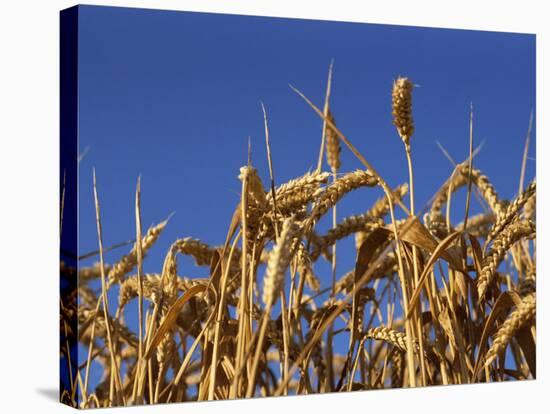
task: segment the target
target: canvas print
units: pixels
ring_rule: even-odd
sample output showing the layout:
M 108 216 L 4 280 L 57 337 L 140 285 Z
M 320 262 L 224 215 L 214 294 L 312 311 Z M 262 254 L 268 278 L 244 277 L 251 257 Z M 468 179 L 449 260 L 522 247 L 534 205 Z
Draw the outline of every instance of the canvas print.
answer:
M 528 34 L 91 6 L 76 6 L 61 12 L 60 319 L 60 400 L 78 409 L 345 392 L 536 379 L 536 178 L 535 35 Z

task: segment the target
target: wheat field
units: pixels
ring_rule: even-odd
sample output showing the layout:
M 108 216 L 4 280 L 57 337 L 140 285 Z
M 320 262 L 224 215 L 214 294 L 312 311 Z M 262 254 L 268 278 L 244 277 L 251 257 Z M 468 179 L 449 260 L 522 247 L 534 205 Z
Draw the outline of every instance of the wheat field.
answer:
M 391 110 L 396 132 L 394 139 L 403 141 L 403 163 L 394 167 L 407 172 L 401 183 L 388 183 L 359 151 L 336 124 L 337 108 L 330 107 L 331 73 L 329 69 L 325 102 L 319 108 L 297 89 L 292 88 L 324 126 L 320 146 L 311 150 L 319 155 L 317 169 L 284 183 L 277 183 L 272 171 L 278 160 L 271 158 L 268 118 L 264 108 L 265 136 L 271 182 L 263 183 L 251 161 L 235 173 L 241 183 L 241 193 L 228 228 L 218 230 L 221 245 L 211 246 L 186 235 L 172 242 L 161 268 L 150 274 L 142 271 L 148 252 L 171 222 L 167 219 L 145 230 L 141 222 L 141 184 L 137 183 L 135 195 L 135 241 L 132 248 L 115 263 L 105 263 L 101 219 L 101 183 L 94 181 L 98 249 L 96 265 L 72 269 L 61 263 L 61 270 L 78 278 L 78 289 L 61 301 L 61 331 L 74 338 L 86 351 L 85 363 L 79 365 L 68 357 L 67 346 L 61 348 L 61 357 L 71 368 L 71 387 L 62 391 L 62 402 L 82 408 L 291 395 L 531 379 L 536 377 L 536 181 L 527 182 L 522 171 L 518 196 L 511 200 L 502 199 L 476 163 L 472 120 L 470 124 L 469 158 L 455 165 L 451 176 L 442 176 L 426 209 L 415 204 L 414 167 L 411 154 L 423 148 L 415 147 L 413 99 L 414 85 L 410 79 L 399 76 L 391 86 Z M 337 208 L 350 192 L 376 192 L 380 198 L 372 205 L 357 206 L 357 215 L 338 218 Z M 337 243 L 346 238 L 355 238 L 355 266 L 346 273 L 339 272 Z M 178 256 L 192 256 L 196 265 L 209 270 L 208 278 L 184 278 L 178 270 Z M 458 190 L 466 191 L 466 205 L 455 205 L 463 221 L 451 221 L 451 203 Z M 350 151 L 364 167 L 349 172 L 341 159 L 341 151 Z M 126 306 L 137 301 L 138 330 L 128 327 Z M 101 367 L 101 381 L 91 388 L 90 373 L 94 364 Z M 317 224 L 325 217 L 332 222 L 329 231 L 321 231 Z M 109 291 L 118 289 L 118 301 L 109 300 Z M 71 332 L 69 321 L 79 320 L 77 332 Z M 471 214 L 474 203 L 483 213 Z

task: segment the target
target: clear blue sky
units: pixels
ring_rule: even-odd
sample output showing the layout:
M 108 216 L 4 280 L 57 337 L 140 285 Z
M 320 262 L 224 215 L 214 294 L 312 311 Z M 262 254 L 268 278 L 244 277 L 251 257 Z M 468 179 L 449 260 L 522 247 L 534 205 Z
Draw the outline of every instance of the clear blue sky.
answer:
M 474 164 L 488 175 L 503 198 L 512 198 L 517 191 L 522 154 L 530 112 L 535 106 L 535 35 L 530 35 L 331 22 L 84 6 L 80 8 L 79 69 L 79 149 L 88 153 L 80 164 L 79 187 L 80 255 L 97 248 L 92 189 L 92 168 L 96 167 L 106 246 L 135 237 L 134 199 L 137 176 L 142 175 L 142 215 L 145 228 L 175 212 L 174 217 L 145 262 L 145 271 L 158 271 L 169 245 L 179 237 L 192 236 L 212 244 L 222 244 L 240 193 L 238 173 L 247 158 L 247 139 L 251 136 L 253 163 L 268 186 L 268 175 L 260 100 L 265 103 L 268 113 L 276 182 L 281 183 L 316 166 L 322 123 L 315 113 L 288 87 L 288 82 L 299 88 L 317 104 L 322 105 L 329 61 L 335 61 L 331 106 L 338 126 L 392 186 L 408 180 L 403 146 L 391 122 L 391 85 L 398 75 L 409 76 L 419 87 L 414 90 L 414 115 L 417 129 L 412 139 L 417 205 L 421 208 L 453 170 L 434 142 L 439 140 L 457 161 L 465 159 L 468 153 L 468 122 L 470 101 L 474 104 L 475 142 L 486 141 Z M 339 217 L 364 212 L 382 193 L 378 190 L 363 190 L 351 196 L 339 209 Z M 353 239 L 342 243 L 339 271 L 344 273 L 353 266 Z M 182 259 L 179 272 L 192 277 L 204 276 L 207 272 Z M 342 155 L 342 171 L 350 171 L 361 166 L 344 147 Z M 535 175 L 535 147 L 533 139 L 527 171 L 527 181 Z M 106 256 L 112 262 L 129 248 L 123 248 Z

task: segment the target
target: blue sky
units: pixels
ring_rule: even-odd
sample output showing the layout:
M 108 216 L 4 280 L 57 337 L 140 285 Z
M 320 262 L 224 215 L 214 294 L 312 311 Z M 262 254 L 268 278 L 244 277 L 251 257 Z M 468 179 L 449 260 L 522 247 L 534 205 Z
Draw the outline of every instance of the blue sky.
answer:
M 175 212 L 165 232 L 147 257 L 144 271 L 158 271 L 169 245 L 178 238 L 192 236 L 214 245 L 222 244 L 240 192 L 239 168 L 246 164 L 248 136 L 252 143 L 252 160 L 267 188 L 268 174 L 260 100 L 265 103 L 268 113 L 276 183 L 281 183 L 316 166 L 322 126 L 320 119 L 287 85 L 291 82 L 318 105 L 322 105 L 329 62 L 335 61 L 331 105 L 338 126 L 393 187 L 408 180 L 404 148 L 391 122 L 391 86 L 398 75 L 410 77 L 419 87 L 414 90 L 414 116 L 417 130 L 411 140 L 415 170 L 417 207 L 423 206 L 453 170 L 435 143 L 439 141 L 457 161 L 467 158 L 470 102 L 474 104 L 474 140 L 485 143 L 474 164 L 488 175 L 503 198 L 512 198 L 517 192 L 524 143 L 530 112 L 535 106 L 535 35 L 286 19 L 83 6 L 79 12 L 79 150 L 87 152 L 79 167 L 79 255 L 97 249 L 92 187 L 92 168 L 96 167 L 106 247 L 135 237 L 134 199 L 137 176 L 142 176 L 142 220 L 145 228 Z M 339 217 L 365 212 L 382 191 L 366 189 L 349 196 L 338 210 Z M 339 274 L 352 268 L 354 257 L 351 238 L 339 245 Z M 179 271 L 186 276 L 201 277 L 208 272 L 183 259 Z M 342 172 L 362 167 L 345 147 L 342 153 Z M 527 171 L 527 182 L 535 175 L 535 143 L 532 139 Z M 106 255 L 112 262 L 128 249 L 124 248 Z M 327 284 L 330 275 L 321 264 L 320 275 Z M 457 218 L 463 215 L 463 203 L 455 202 Z

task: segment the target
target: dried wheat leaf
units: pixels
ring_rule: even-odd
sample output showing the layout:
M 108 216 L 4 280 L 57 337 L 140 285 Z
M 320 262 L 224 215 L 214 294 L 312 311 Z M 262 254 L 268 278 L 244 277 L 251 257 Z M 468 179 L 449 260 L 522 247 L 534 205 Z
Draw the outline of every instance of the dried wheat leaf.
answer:
M 437 249 L 440 244 L 432 235 L 426 227 L 419 221 L 417 217 L 409 217 L 398 231 L 400 240 L 416 246 L 428 252 L 433 253 Z M 455 270 L 460 270 L 462 267 L 460 257 L 454 249 L 450 249 L 439 252 L 439 256 L 446 260 Z M 393 234 L 393 229 L 389 226 L 384 229 Z
M 389 237 L 389 233 L 382 228 L 378 228 L 371 232 L 364 241 L 358 251 L 355 267 L 355 280 L 361 279 L 361 277 L 367 269 L 376 251 L 385 245 Z
M 144 359 L 149 359 L 156 348 L 162 340 L 165 334 L 168 333 L 175 323 L 180 312 L 185 304 L 191 299 L 200 293 L 205 291 L 207 287 L 203 285 L 196 285 L 187 290 L 181 297 L 176 300 L 167 313 L 163 321 L 155 333 L 145 354 Z
M 423 271 L 422 275 L 420 276 L 418 284 L 411 298 L 407 307 L 407 318 L 409 317 L 411 312 L 414 308 L 422 290 L 425 282 L 430 272 L 433 265 L 435 264 L 436 260 L 443 256 L 443 254 L 446 250 L 445 249 L 459 237 L 461 233 L 457 231 L 452 233 L 443 240 L 439 244 L 434 250 Z
M 485 322 L 480 341 L 478 345 L 478 353 L 474 367 L 473 380 L 475 381 L 482 367 L 483 367 L 481 363 L 482 359 L 488 339 L 495 327 L 494 324 L 498 318 L 502 316 L 504 313 L 509 311 L 513 306 L 517 306 L 521 301 L 521 297 L 515 292 L 509 291 L 507 292 L 503 292 L 497 299 L 488 317 Z

